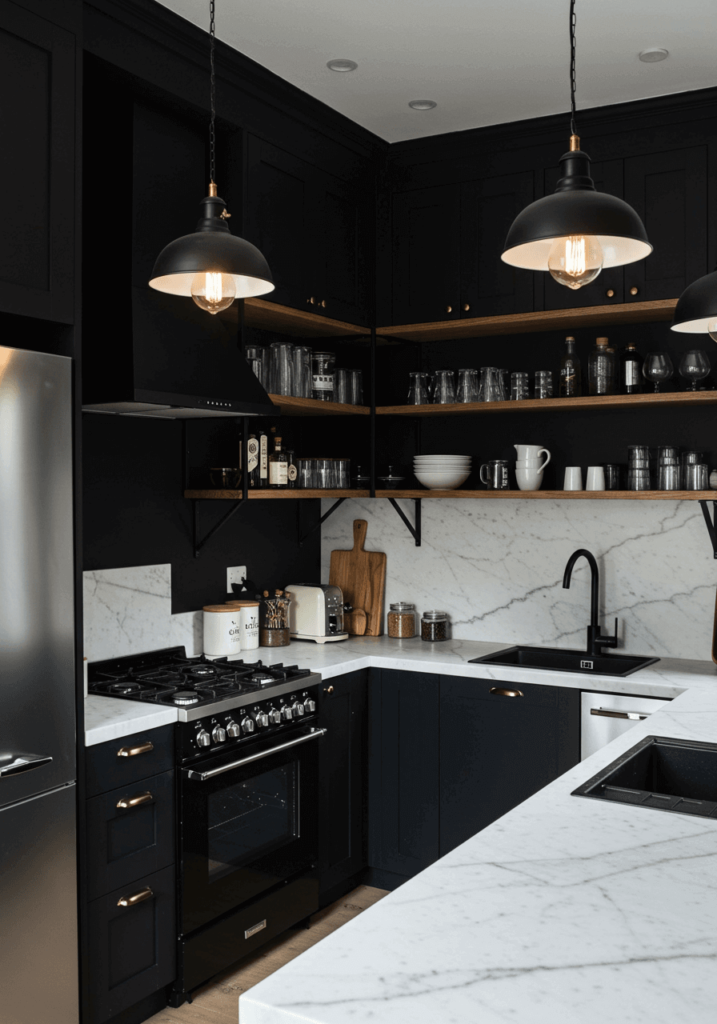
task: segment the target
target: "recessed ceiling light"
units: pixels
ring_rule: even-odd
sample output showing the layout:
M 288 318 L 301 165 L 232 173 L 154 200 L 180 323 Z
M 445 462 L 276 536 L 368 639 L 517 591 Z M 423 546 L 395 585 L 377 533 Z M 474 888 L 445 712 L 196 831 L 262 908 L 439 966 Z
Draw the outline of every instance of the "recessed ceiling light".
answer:
M 424 111 L 434 109 L 437 105 L 436 101 L 428 100 L 414 100 L 409 102 L 409 107 L 415 110 Z
M 662 61 L 668 57 L 669 51 L 663 48 L 649 48 L 639 52 L 639 59 L 641 62 L 650 63 Z
M 356 62 L 348 59 L 333 59 L 328 61 L 326 66 L 331 70 L 337 72 L 349 72 L 355 70 L 358 66 Z

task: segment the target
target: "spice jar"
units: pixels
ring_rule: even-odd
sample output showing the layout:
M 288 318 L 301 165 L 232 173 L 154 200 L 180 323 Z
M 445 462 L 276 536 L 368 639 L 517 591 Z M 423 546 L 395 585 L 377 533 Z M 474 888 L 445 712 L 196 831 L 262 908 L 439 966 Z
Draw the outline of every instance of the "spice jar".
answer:
M 390 605 L 390 610 L 387 617 L 388 629 L 388 636 L 394 638 L 408 638 L 416 636 L 416 626 L 415 605 L 403 602 L 399 602 Z
M 431 642 L 442 641 L 448 639 L 448 613 L 441 611 L 431 610 L 423 612 L 421 620 L 421 636 L 422 640 Z

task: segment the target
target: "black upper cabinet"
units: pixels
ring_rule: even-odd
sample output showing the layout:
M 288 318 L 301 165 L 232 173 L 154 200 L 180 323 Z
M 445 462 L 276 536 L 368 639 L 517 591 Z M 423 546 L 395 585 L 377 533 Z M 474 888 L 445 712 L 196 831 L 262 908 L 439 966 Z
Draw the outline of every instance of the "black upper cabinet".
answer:
M 353 322 L 366 321 L 368 309 L 365 264 L 368 240 L 364 231 L 371 208 L 363 196 L 349 185 L 305 161 L 256 137 L 249 136 L 247 146 L 247 180 L 244 225 L 245 237 L 259 248 L 269 263 L 277 288 L 265 298 L 278 303 Z
M 0 163 L 0 190 L 6 198 L 0 242 L 0 307 L 1 311 L 72 324 L 74 309 L 75 35 L 7 1 L 0 6 L 0 88 L 5 100 L 0 106 L 0 130 L 5 158 Z
M 393 323 L 400 324 L 451 320 L 460 318 L 460 185 L 439 185 L 395 194 L 393 198 Z

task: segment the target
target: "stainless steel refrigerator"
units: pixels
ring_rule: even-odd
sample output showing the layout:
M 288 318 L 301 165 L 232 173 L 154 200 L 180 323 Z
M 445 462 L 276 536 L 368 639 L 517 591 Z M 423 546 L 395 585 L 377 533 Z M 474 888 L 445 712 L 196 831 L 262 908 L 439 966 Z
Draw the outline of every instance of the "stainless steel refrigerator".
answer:
M 3 1024 L 74 1024 L 79 1020 L 78 985 L 76 863 L 76 791 L 72 480 L 72 410 L 71 361 L 63 357 L 0 347 L 0 1019 Z

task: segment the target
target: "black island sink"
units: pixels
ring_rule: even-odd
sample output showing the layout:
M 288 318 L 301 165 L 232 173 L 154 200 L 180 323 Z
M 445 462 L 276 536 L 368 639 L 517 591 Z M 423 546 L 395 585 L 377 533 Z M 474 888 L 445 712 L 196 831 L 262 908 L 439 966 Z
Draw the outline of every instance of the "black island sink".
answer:
M 474 659 L 469 663 L 478 663 L 567 672 L 625 677 L 659 661 L 659 658 L 634 656 L 618 654 L 604 654 L 594 655 L 581 651 L 524 646 L 515 646 L 495 653 Z
M 649 735 L 575 790 L 572 795 L 623 803 L 666 811 L 717 818 L 717 744 L 683 740 Z

